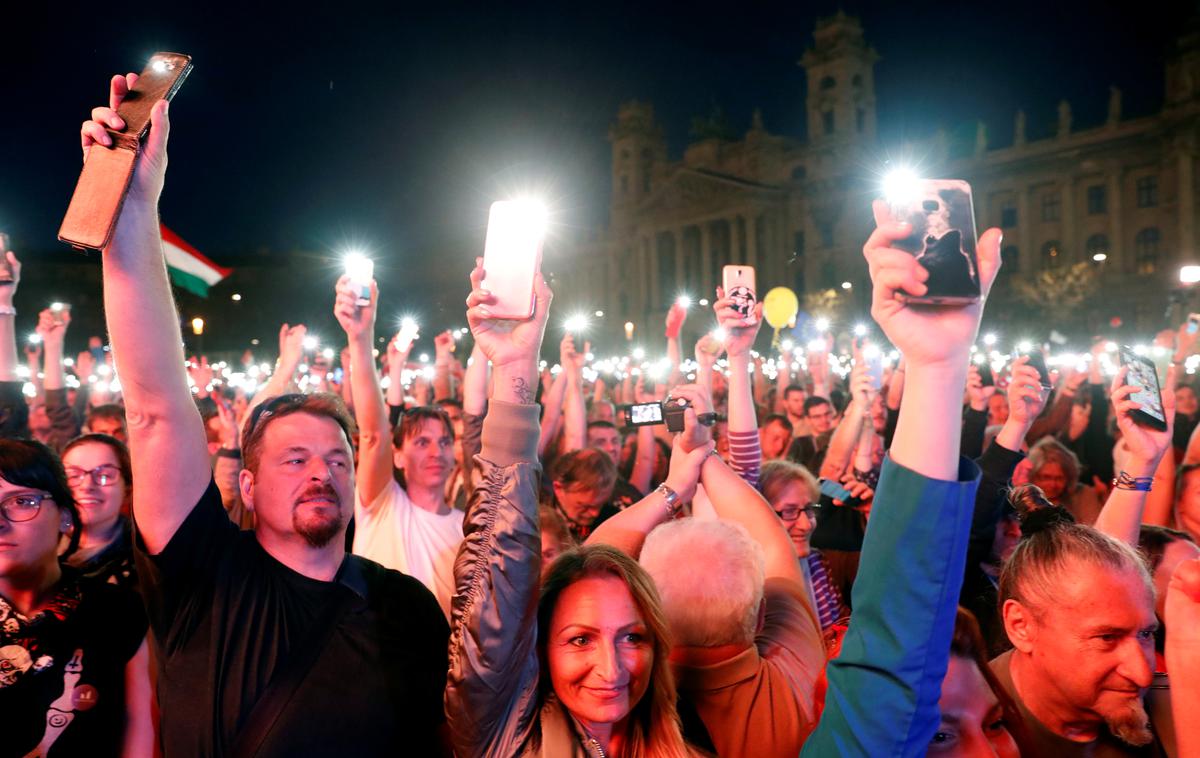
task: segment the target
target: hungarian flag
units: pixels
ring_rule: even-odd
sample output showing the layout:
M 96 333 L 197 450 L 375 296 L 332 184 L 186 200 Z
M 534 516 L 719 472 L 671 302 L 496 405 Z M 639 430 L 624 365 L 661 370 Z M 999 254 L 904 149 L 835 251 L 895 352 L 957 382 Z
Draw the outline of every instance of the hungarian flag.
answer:
M 220 267 L 207 258 L 164 225 L 160 224 L 164 253 L 171 281 L 177 286 L 202 297 L 207 297 L 209 287 L 215 285 L 231 273 L 232 269 Z

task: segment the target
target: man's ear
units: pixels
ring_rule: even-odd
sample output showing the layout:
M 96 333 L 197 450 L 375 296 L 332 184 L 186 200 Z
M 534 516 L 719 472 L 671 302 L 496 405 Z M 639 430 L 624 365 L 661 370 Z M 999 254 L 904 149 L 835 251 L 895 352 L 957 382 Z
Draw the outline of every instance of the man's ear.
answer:
M 253 492 L 254 494 L 254 474 L 243 467 L 239 473 L 239 480 L 238 485 L 243 503 L 250 512 L 254 512 Z
M 395 468 L 402 470 L 404 468 L 401 448 L 393 446 L 393 464 Z
M 1022 653 L 1030 653 L 1037 638 L 1038 624 L 1029 608 L 1014 599 L 1005 600 L 1001 610 L 1006 634 L 1015 648 Z

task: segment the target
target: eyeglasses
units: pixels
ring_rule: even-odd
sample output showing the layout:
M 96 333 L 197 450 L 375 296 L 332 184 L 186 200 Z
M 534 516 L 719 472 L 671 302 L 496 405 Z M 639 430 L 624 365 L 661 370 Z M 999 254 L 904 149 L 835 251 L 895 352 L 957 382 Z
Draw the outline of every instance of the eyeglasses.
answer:
M 0 501 L 0 511 L 7 520 L 13 523 L 27 522 L 36 517 L 44 500 L 49 500 L 53 501 L 53 497 L 47 493 L 21 493 L 8 496 Z
M 252 411 L 243 436 L 243 441 L 250 438 L 259 422 L 266 417 L 285 410 L 293 410 L 304 403 L 307 396 L 300 393 L 291 393 L 275 397 L 255 407 Z
M 83 486 L 89 476 L 94 484 L 101 487 L 114 485 L 120 476 L 120 471 L 117 467 L 105 464 L 90 470 L 71 468 L 66 468 L 66 477 L 69 485 L 73 487 Z
M 780 518 L 787 521 L 792 521 L 798 518 L 802 513 L 810 519 L 815 520 L 817 516 L 819 506 L 810 504 L 803 506 L 791 506 L 775 511 Z

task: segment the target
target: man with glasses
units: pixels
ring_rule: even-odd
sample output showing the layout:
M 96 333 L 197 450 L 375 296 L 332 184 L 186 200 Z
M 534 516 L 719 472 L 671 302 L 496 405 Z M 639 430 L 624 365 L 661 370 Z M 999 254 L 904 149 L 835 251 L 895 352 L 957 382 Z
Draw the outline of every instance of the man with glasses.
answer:
M 344 551 L 344 539 L 354 500 L 353 423 L 340 400 L 332 395 L 288 395 L 262 403 L 249 421 L 243 439 L 244 468 L 239 475 L 240 495 L 255 515 L 254 532 L 239 532 L 226 515 L 212 477 L 204 426 L 188 389 L 178 314 L 171 299 L 158 223 L 157 202 L 163 186 L 169 125 L 166 102 L 131 103 L 129 128 L 136 132 L 148 117 L 150 123 L 112 240 L 103 252 L 104 302 L 113 351 L 122 374 L 134 478 L 133 511 L 137 529 L 136 560 L 156 652 L 162 747 L 166 755 L 392 755 L 400 745 L 411 755 L 438 755 L 449 629 L 432 595 L 416 580 Z M 133 74 L 112 78 L 109 107 L 96 108 L 80 130 L 86 160 L 95 160 L 128 125 L 115 111 L 137 79 Z
M 799 463 L 814 473 L 819 471 L 836 425 L 837 416 L 833 405 L 825 397 L 811 396 L 804 403 L 804 417 L 809 430 L 809 434 L 797 437 L 792 443 L 787 455 L 788 460 Z

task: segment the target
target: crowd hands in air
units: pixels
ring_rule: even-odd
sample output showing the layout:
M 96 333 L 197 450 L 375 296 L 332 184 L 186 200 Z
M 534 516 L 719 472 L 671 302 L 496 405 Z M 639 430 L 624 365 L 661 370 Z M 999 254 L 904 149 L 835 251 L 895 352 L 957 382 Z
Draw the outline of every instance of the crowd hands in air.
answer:
M 1107 373 L 1106 345 L 1067 360 L 1049 388 L 1023 357 L 982 376 L 976 346 L 983 304 L 921 309 L 896 296 L 922 293 L 927 272 L 892 244 L 909 232 L 876 203 L 876 229 L 863 248 L 873 285 L 871 314 L 886 340 L 831 356 L 832 339 L 769 357 L 754 352 L 763 306 L 744 316 L 719 289 L 712 305 L 719 328 L 696 343 L 694 361 L 681 358 L 682 305 L 667 316 L 667 363 L 594 359 L 584 333 L 557 328 L 549 285 L 537 275 L 533 318 L 507 322 L 491 316 L 481 259 L 471 272 L 466 317 L 473 344 L 469 361 L 455 350 L 463 331 L 439 333 L 433 367 L 409 361 L 417 330 L 409 322 L 376 353 L 378 286 L 365 301 L 344 276 L 333 293 L 334 313 L 347 338 L 336 383 L 330 354 L 312 353 L 303 325 L 282 325 L 274 370 L 248 362 L 241 373 L 184 353 L 158 236 L 157 203 L 165 178 L 168 117 L 165 102 L 153 109 L 152 127 L 103 268 L 110 353 L 96 341 L 72 361 L 62 355 L 70 310 L 39 314 L 40 348 L 21 363 L 12 317 L 22 264 L 9 252 L 15 281 L 0 287 L 0 654 L 0 712 L 5 713 L 7 755 L 388 754 L 486 756 L 1200 755 L 1200 477 L 1197 394 L 1184 381 L 1196 338 L 1185 326 L 1156 344 L 1174 352 L 1164 385 L 1165 432 L 1139 424 L 1125 369 Z M 106 143 L 132 78 L 114 77 L 110 103 L 82 127 L 84 153 Z M 623 407 L 647 402 L 684 409 L 680 433 L 657 424 L 625 428 Z M 985 296 L 999 269 L 999 231 L 990 229 L 977 243 Z M 888 343 L 896 350 L 879 380 L 866 353 Z

